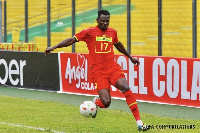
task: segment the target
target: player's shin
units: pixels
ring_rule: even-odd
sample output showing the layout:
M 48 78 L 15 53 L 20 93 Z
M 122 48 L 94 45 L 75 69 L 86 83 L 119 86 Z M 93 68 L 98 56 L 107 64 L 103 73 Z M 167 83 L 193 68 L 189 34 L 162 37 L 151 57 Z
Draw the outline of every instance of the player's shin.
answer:
M 134 96 L 134 95 L 130 89 L 129 90 L 123 93 L 125 95 L 126 101 L 129 107 L 132 112 L 132 113 L 134 116 L 136 120 L 136 121 L 140 120 L 139 110 L 137 104 L 136 100 Z

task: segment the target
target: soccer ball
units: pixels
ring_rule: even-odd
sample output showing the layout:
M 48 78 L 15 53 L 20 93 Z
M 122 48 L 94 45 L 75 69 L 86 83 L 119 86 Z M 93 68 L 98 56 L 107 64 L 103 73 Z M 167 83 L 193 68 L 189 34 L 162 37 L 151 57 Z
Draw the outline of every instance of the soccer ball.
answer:
M 80 106 L 80 113 L 84 116 L 88 117 L 93 116 L 96 112 L 97 108 L 95 103 L 91 101 L 84 101 Z

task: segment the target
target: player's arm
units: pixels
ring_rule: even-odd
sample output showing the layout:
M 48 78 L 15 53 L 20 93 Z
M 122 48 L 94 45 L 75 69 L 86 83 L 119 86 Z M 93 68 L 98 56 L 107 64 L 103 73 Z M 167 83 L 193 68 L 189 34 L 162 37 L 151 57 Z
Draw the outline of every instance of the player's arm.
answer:
M 140 63 L 137 59 L 132 57 L 127 51 L 121 42 L 119 41 L 118 43 L 114 44 L 114 45 L 119 52 L 120 52 L 129 58 L 132 62 L 133 63 L 137 65 L 141 64 Z
M 52 51 L 57 48 L 67 47 L 71 45 L 76 42 L 76 39 L 73 37 L 69 37 L 71 38 L 68 38 L 62 41 L 56 45 L 51 47 L 48 47 L 45 51 L 45 55 L 50 54 L 50 51 Z

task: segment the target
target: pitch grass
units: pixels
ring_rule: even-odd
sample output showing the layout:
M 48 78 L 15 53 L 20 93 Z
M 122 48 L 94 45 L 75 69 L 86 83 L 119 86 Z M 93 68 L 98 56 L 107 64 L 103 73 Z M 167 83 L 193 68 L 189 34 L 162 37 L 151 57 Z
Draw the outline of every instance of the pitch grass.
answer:
M 71 133 L 133 133 L 138 132 L 134 118 L 131 113 L 129 113 L 117 110 L 99 109 L 97 117 L 95 119 L 87 117 L 83 117 L 79 112 L 79 107 L 61 103 L 57 102 L 51 102 L 36 100 L 30 100 L 26 99 L 9 97 L 0 95 L 0 132 L 15 133 L 27 133 L 50 132 L 55 132 L 55 131 Z M 159 117 L 154 115 L 146 114 L 141 114 L 141 119 L 150 125 L 154 125 L 154 129 L 151 129 L 145 132 L 151 132 L 153 133 L 158 132 L 167 133 L 172 132 L 176 133 L 179 132 L 184 133 L 193 132 L 195 133 L 200 132 L 200 120 L 195 120 L 179 119 L 164 117 Z M 195 125 L 195 129 L 157 129 L 155 125 Z M 35 128 L 47 129 L 44 131 Z M 14 124 L 16 125 L 9 125 L 4 123 Z M 21 126 L 15 126 L 19 124 Z M 30 127 L 23 127 L 28 126 Z

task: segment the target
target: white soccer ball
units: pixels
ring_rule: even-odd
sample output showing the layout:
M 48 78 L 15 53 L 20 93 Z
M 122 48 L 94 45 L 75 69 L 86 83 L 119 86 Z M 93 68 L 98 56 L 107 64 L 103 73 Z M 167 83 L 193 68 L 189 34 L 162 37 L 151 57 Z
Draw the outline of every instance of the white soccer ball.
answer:
M 80 106 L 80 112 L 82 115 L 87 117 L 92 116 L 96 113 L 97 108 L 95 103 L 91 101 L 84 101 Z

